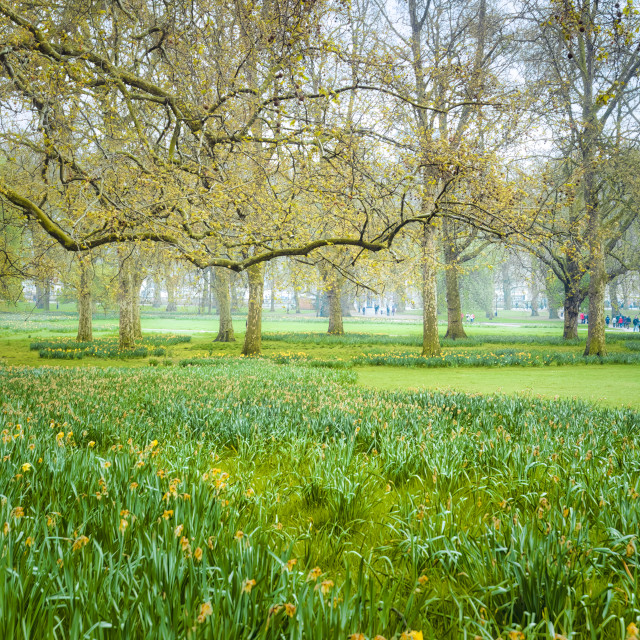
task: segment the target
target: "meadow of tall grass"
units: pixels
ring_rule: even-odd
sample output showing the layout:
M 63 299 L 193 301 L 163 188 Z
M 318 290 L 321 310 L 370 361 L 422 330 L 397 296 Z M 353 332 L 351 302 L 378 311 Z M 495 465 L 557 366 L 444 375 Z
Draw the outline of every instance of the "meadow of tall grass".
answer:
M 420 392 L 386 393 L 356 387 L 354 372 L 261 361 L 222 360 L 209 367 L 166 367 L 125 369 L 0 367 L 0 638 L 213 638 L 408 639 L 636 638 L 640 624 L 639 582 L 640 492 L 640 415 L 628 410 L 603 409 L 575 401 L 544 402 L 512 397 Z

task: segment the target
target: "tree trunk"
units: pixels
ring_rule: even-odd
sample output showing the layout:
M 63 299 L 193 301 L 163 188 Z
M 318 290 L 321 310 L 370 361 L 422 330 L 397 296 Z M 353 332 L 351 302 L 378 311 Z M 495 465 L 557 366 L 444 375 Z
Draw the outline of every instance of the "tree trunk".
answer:
M 424 228 L 422 243 L 422 286 L 423 308 L 423 337 L 422 356 L 440 356 L 441 350 L 438 333 L 437 316 L 437 284 L 436 280 L 437 268 L 436 258 L 437 254 L 437 228 L 431 224 L 427 224 Z
M 294 287 L 293 294 L 294 297 L 295 311 L 296 314 L 301 314 L 300 301 L 299 294 L 297 288 Z
M 589 306 L 588 311 L 588 330 L 586 346 L 584 355 L 592 355 L 605 356 L 607 352 L 606 348 L 604 303 L 605 295 L 605 289 L 607 278 L 605 266 L 605 258 L 601 239 L 593 237 L 590 252 Z
M 445 338 L 456 339 L 466 338 L 467 336 L 464 330 L 461 314 L 461 307 L 459 283 L 458 278 L 457 265 L 450 251 L 445 246 L 445 275 L 446 295 L 448 326 Z
M 238 283 L 238 275 L 234 272 L 229 272 L 230 283 L 231 305 L 231 311 L 236 313 L 239 309 Z
M 48 311 L 50 310 L 50 300 L 51 284 L 49 279 L 45 279 L 40 283 L 36 283 L 36 308 Z
M 539 315 L 538 303 L 539 297 L 539 286 L 537 276 L 534 269 L 532 271 L 531 278 L 531 317 L 538 317 Z
M 217 342 L 235 342 L 235 338 L 231 312 L 230 283 L 230 274 L 228 269 L 224 268 L 220 268 L 216 270 L 215 277 L 216 296 L 218 301 L 219 317 L 219 329 L 218 334 L 214 341 Z
M 119 268 L 118 277 L 119 330 L 119 348 L 122 350 L 132 348 L 135 342 L 132 304 L 133 300 L 130 267 L 130 259 L 124 247 L 119 247 L 118 252 L 118 264 Z
M 153 308 L 158 308 L 162 306 L 161 283 L 160 279 L 157 275 L 153 277 L 154 292 L 153 305 L 152 303 Z
M 355 300 L 352 299 L 352 294 L 348 291 L 342 294 L 341 299 L 341 307 L 342 317 L 351 317 L 354 306 Z
M 611 303 L 612 315 L 615 316 L 620 315 L 621 309 L 619 301 L 618 292 L 618 284 L 616 280 L 612 280 L 609 285 L 610 299 Z
M 578 322 L 582 297 L 579 292 L 572 287 L 565 285 L 564 312 L 564 327 L 563 338 L 567 340 L 578 339 Z
M 173 276 L 166 276 L 167 302 L 166 312 L 174 312 L 177 310 L 176 299 L 176 285 L 175 280 Z
M 78 260 L 80 272 L 80 278 L 78 292 L 78 311 L 79 315 L 78 330 L 76 340 L 79 342 L 87 342 L 92 341 L 92 304 L 90 284 L 91 281 L 89 268 L 90 266 L 90 260 L 88 256 L 79 255 Z
M 327 293 L 329 312 L 329 320 L 328 333 L 336 335 L 344 335 L 342 312 L 342 292 L 340 284 L 336 279 L 332 279 L 327 289 Z
M 245 355 L 259 355 L 261 351 L 261 326 L 264 283 L 264 264 L 260 263 L 247 268 L 249 287 L 249 301 L 246 330 L 242 354 Z
M 207 305 L 207 301 L 209 289 L 209 283 L 208 272 L 206 268 L 201 270 L 202 282 L 202 286 L 200 300 L 199 298 L 198 314 L 204 314 Z
M 131 292 L 131 305 L 132 323 L 134 340 L 142 339 L 140 307 L 140 288 L 144 279 L 144 275 L 141 274 L 139 269 L 134 269 L 133 264 L 130 272 Z
M 327 296 L 325 292 L 318 289 L 316 297 L 316 315 L 319 317 L 329 317 L 329 308 Z
M 271 312 L 275 312 L 275 281 L 273 278 L 271 281 L 271 285 L 270 306 L 270 310 Z
M 208 279 L 207 302 L 207 312 L 210 316 L 212 314 L 212 310 L 214 291 L 215 285 L 214 281 L 215 277 L 215 273 L 212 266 L 207 268 L 208 274 Z
M 503 307 L 505 311 L 511 310 L 512 306 L 511 290 L 512 286 L 508 263 L 503 263 L 502 268 L 502 276 L 503 298 Z
M 560 282 L 553 273 L 549 273 L 545 278 L 545 288 L 549 313 L 549 319 L 558 319 L 559 317 L 558 310 L 563 304 L 562 292 L 564 291 Z
M 589 283 L 588 332 L 584 355 L 591 355 L 606 356 L 606 347 L 604 302 L 607 277 L 601 228 L 601 214 L 598 199 L 595 170 L 596 159 L 593 152 L 595 145 L 590 145 L 590 137 L 596 134 L 590 130 L 595 130 L 595 123 L 589 122 L 585 150 L 583 154 L 583 165 L 586 169 L 584 175 L 583 182 L 585 206 L 588 218 L 587 235 L 589 242 Z

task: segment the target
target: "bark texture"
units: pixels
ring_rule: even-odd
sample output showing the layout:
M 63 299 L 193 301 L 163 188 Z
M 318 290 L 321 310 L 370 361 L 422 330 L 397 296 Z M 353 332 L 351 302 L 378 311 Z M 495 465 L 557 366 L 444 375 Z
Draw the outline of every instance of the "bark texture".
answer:
M 119 316 L 119 348 L 122 350 L 132 348 L 135 341 L 133 307 L 133 289 L 131 279 L 131 260 L 124 246 L 118 249 L 118 294 Z
M 329 320 L 328 333 L 335 335 L 344 335 L 342 309 L 342 295 L 341 284 L 338 278 L 333 278 L 328 285 L 327 292 L 329 311 Z
M 249 302 L 246 331 L 242 352 L 243 355 L 259 355 L 261 352 L 261 329 L 262 311 L 264 288 L 264 264 L 260 263 L 250 267 L 247 271 L 249 287 Z
M 437 284 L 436 280 L 437 270 L 437 228 L 431 224 L 425 224 L 422 243 L 422 280 L 423 314 L 423 337 L 422 356 L 440 356 L 441 350 L 438 333 L 437 318 Z
M 445 248 L 445 259 L 446 263 L 445 276 L 447 311 L 448 324 L 445 338 L 456 339 L 466 338 L 467 336 L 462 323 L 460 293 L 457 266 L 454 260 L 447 260 L 447 255 L 448 251 Z
M 50 295 L 51 287 L 50 280 L 46 279 L 36 283 L 36 308 L 48 311 L 50 310 Z
M 80 275 L 78 293 L 78 311 L 79 315 L 78 330 L 76 340 L 79 342 L 85 342 L 92 341 L 92 302 L 90 285 L 91 281 L 91 276 L 90 267 L 91 263 L 89 257 L 80 255 L 78 260 L 79 264 Z
M 582 297 L 579 292 L 573 288 L 565 286 L 564 313 L 564 325 L 563 338 L 566 340 L 578 339 L 578 323 L 580 310 L 580 306 L 582 302 Z
M 585 168 L 583 183 L 585 204 L 588 217 L 587 235 L 589 240 L 589 270 L 590 274 L 589 283 L 588 334 L 584 355 L 592 355 L 605 356 L 607 352 L 605 334 L 605 315 L 604 311 L 605 289 L 608 279 L 605 264 L 605 253 L 603 245 L 601 222 L 601 209 L 599 205 L 595 171 L 596 162 L 595 153 L 595 136 L 596 124 L 589 121 L 587 125 L 588 130 L 593 129 L 593 134 L 587 133 L 587 139 L 583 154 L 583 164 Z M 594 136 L 594 141 L 589 140 L 590 135 Z
M 228 269 L 222 268 L 216 269 L 215 282 L 216 297 L 218 302 L 219 318 L 219 327 L 218 334 L 214 341 L 217 342 L 235 342 L 235 338 L 231 312 L 230 281 L 230 273 Z
M 134 340 L 138 340 L 142 338 L 140 308 L 140 289 L 145 276 L 141 272 L 138 265 L 134 262 L 131 266 L 131 308 L 133 332 Z

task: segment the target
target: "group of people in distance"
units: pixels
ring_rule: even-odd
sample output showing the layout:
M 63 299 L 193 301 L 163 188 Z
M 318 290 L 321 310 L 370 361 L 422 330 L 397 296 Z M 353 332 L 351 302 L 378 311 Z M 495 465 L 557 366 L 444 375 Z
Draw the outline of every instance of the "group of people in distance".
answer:
M 396 310 L 397 309 L 396 305 L 386 305 L 386 316 L 395 316 Z M 375 303 L 374 307 L 374 314 L 383 316 L 385 311 L 385 307 Z M 361 310 L 362 315 L 366 315 L 366 307 L 362 305 Z
M 640 331 L 640 320 L 637 314 L 632 321 L 631 317 L 622 315 L 617 315 L 612 318 L 611 319 L 608 314 L 605 319 L 605 321 L 608 328 L 611 325 L 612 328 L 622 328 L 629 329 L 633 324 L 633 331 Z

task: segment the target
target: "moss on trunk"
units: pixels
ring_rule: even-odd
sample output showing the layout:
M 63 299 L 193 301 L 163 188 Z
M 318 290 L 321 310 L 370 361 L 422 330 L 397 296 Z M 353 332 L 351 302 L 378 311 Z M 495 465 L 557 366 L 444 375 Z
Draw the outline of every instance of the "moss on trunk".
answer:
M 216 270 L 215 285 L 216 297 L 218 302 L 219 318 L 219 327 L 218 334 L 214 341 L 217 342 L 235 342 L 235 338 L 231 312 L 230 281 L 230 273 L 228 269 L 224 268 L 220 268 Z
M 437 228 L 432 224 L 427 224 L 424 228 L 422 243 L 422 282 L 423 304 L 423 337 L 422 356 L 437 356 L 441 354 L 441 348 L 438 335 L 437 314 L 437 284 L 436 280 L 437 268 Z
M 90 284 L 91 280 L 90 267 L 90 260 L 88 256 L 79 255 L 79 263 L 80 275 L 78 293 L 78 309 L 79 317 L 77 337 L 76 338 L 78 342 L 85 342 L 92 341 L 92 302 Z
M 249 302 L 246 331 L 242 352 L 243 355 L 259 355 L 261 352 L 261 326 L 264 284 L 264 265 L 261 263 L 249 267 L 247 271 L 249 286 Z

